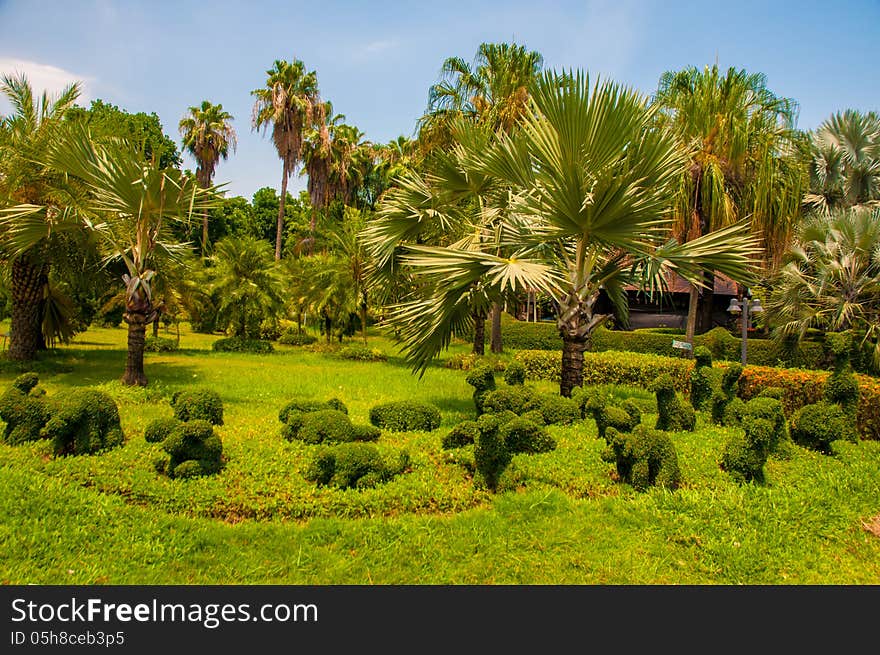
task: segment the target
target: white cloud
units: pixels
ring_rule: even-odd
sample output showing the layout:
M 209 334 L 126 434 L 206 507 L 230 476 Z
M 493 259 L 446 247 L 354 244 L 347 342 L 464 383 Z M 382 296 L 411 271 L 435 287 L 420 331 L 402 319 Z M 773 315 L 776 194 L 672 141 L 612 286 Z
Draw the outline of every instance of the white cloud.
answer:
M 366 58 L 376 56 L 398 47 L 400 44 L 399 40 L 395 38 L 387 39 L 375 40 L 357 49 L 355 54 L 357 58 Z
M 0 75 L 13 75 L 24 74 L 31 85 L 36 97 L 45 91 L 51 96 L 59 94 L 65 87 L 74 82 L 81 82 L 81 91 L 78 104 L 87 104 L 92 98 L 90 91 L 94 82 L 94 78 L 77 74 L 52 65 L 14 58 L 0 57 Z M 11 109 L 5 98 L 0 98 L 0 113 L 6 113 Z

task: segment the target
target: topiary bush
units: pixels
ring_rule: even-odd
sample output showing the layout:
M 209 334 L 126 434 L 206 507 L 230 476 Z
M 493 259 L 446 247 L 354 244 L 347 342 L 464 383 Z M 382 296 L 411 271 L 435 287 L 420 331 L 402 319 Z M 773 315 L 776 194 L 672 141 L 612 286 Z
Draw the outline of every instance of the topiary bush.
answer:
M 519 415 L 536 410 L 540 410 L 543 401 L 539 394 L 535 392 L 533 388 L 524 385 L 522 386 L 511 386 L 486 392 L 482 399 L 482 409 L 484 413 L 494 414 L 509 411 Z
M 183 479 L 215 474 L 221 470 L 223 462 L 223 451 L 221 439 L 214 431 L 214 426 L 206 420 L 196 419 L 188 422 L 179 422 L 162 443 L 162 448 L 166 455 L 155 462 L 156 470 L 172 478 Z
M 336 398 L 332 398 L 325 402 L 309 399 L 295 399 L 287 403 L 279 412 L 279 420 L 283 423 L 287 423 L 290 412 L 298 412 L 302 414 L 329 409 L 333 409 L 348 414 L 348 409 L 342 401 Z
M 180 390 L 174 393 L 171 399 L 171 405 L 175 416 L 179 421 L 204 420 L 216 425 L 223 425 L 223 403 L 218 393 L 213 389 L 205 387 L 196 387 L 188 389 Z
M 612 427 L 608 428 L 606 435 L 608 445 L 601 455 L 603 461 L 615 464 L 617 474 L 621 480 L 630 484 L 638 491 L 643 491 L 654 485 L 676 490 L 680 484 L 681 476 L 676 451 L 672 442 L 668 435 L 640 424 L 630 433 L 622 433 Z
M 91 454 L 122 445 L 124 439 L 117 406 L 114 400 L 106 393 L 92 389 L 78 389 L 58 397 L 57 408 L 53 411 L 50 419 L 42 429 L 41 436 L 52 440 L 54 455 L 78 455 Z
M 821 401 L 803 407 L 795 412 L 791 419 L 790 430 L 791 439 L 798 445 L 827 454 L 832 454 L 832 442 L 839 439 L 855 442 L 858 438 L 858 434 L 850 416 L 839 405 L 825 401 Z
M 346 443 L 335 447 L 323 449 L 314 457 L 305 474 L 305 478 L 321 486 L 331 485 L 343 489 L 357 488 L 364 489 L 386 481 L 406 471 L 410 465 L 409 455 L 405 452 L 400 453 L 396 463 L 389 463 L 381 455 L 374 445 L 363 443 Z
M 696 423 L 696 416 L 693 408 L 682 400 L 676 393 L 672 377 L 666 373 L 656 379 L 651 388 L 656 395 L 658 411 L 658 416 L 655 429 L 667 431 L 694 431 Z
M 764 466 L 771 453 L 777 451 L 780 445 L 788 439 L 787 426 L 782 402 L 778 399 L 766 397 L 755 398 L 744 404 L 740 414 L 740 421 L 744 433 L 734 435 L 725 445 L 720 463 L 721 469 L 729 473 L 739 482 L 755 481 L 763 484 L 765 478 Z
M 496 386 L 493 369 L 489 366 L 485 364 L 480 364 L 471 369 L 466 378 L 466 382 L 470 385 L 474 387 L 473 398 L 475 405 L 477 417 L 484 413 L 484 397 L 490 392 L 496 389 Z
M 212 345 L 212 350 L 218 352 L 240 352 L 247 353 L 266 354 L 274 352 L 274 347 L 270 341 L 246 338 L 242 337 L 230 337 L 217 340 Z
M 498 421 L 492 417 L 483 415 L 478 422 L 480 431 L 475 443 L 474 450 L 475 468 L 490 491 L 496 491 L 500 477 L 510 462 L 511 454 L 507 448 L 503 437 L 500 433 Z
M 475 421 L 462 421 L 453 427 L 443 438 L 441 443 L 442 449 L 453 449 L 458 448 L 475 443 L 480 431 L 479 424 Z
M 342 348 L 336 353 L 338 357 L 348 360 L 371 362 L 387 361 L 387 355 L 378 349 L 355 344 Z
M 612 402 L 597 389 L 592 387 L 584 388 L 579 388 L 574 389 L 573 398 L 580 408 L 581 416 L 585 418 L 590 417 L 596 422 L 598 438 L 606 439 L 608 427 L 613 427 L 620 433 L 630 433 L 641 421 L 641 409 L 629 399 L 618 405 Z
M 11 385 L 0 398 L 0 417 L 6 423 L 3 435 L 3 441 L 8 444 L 14 445 L 37 440 L 41 438 L 41 430 L 51 418 L 52 405 L 45 397 L 45 392 L 37 387 L 39 381 L 37 373 L 29 372 L 21 375 L 14 379 Z
M 518 361 L 514 360 L 509 363 L 504 372 L 504 381 L 511 386 L 520 386 L 524 384 L 526 376 L 526 371 L 524 365 Z
M 301 415 L 300 427 L 292 437 L 309 444 L 316 444 L 325 442 L 345 442 L 353 440 L 352 424 L 347 414 L 334 409 L 328 409 L 305 413 Z M 289 422 L 289 428 L 293 422 Z
M 175 418 L 160 418 L 154 420 L 147 424 L 144 430 L 144 438 L 149 443 L 159 443 L 165 440 L 171 433 L 179 425 L 180 421 Z
M 694 349 L 694 357 L 695 363 L 690 375 L 690 402 L 694 409 L 698 411 L 709 408 L 715 387 L 715 378 L 712 367 L 712 354 L 709 349 L 704 346 L 699 346 Z
M 826 346 L 833 358 L 834 364 L 834 370 L 825 383 L 823 390 L 823 398 L 828 402 L 838 404 L 844 412 L 854 420 L 857 416 L 860 395 L 858 382 L 853 374 L 850 362 L 851 340 L 847 335 L 836 333 L 828 333 L 826 337 Z
M 371 424 L 377 427 L 397 432 L 410 431 L 421 431 L 430 432 L 440 427 L 441 417 L 439 409 L 427 402 L 409 400 L 380 404 L 371 408 L 369 415 Z
M 145 338 L 144 352 L 173 352 L 179 350 L 179 346 L 176 340 L 168 338 L 150 336 Z
M 552 451 L 556 448 L 556 441 L 542 426 L 526 418 L 517 417 L 500 426 L 498 433 L 510 455 L 519 453 L 534 454 Z
M 549 394 L 543 397 L 540 408 L 544 424 L 549 425 L 555 424 L 568 425 L 581 420 L 581 411 L 578 403 L 574 400 L 555 394 Z
M 277 341 L 280 344 L 295 346 L 301 346 L 314 344 L 317 340 L 317 338 L 304 332 L 300 334 L 295 328 L 290 328 L 282 333 Z

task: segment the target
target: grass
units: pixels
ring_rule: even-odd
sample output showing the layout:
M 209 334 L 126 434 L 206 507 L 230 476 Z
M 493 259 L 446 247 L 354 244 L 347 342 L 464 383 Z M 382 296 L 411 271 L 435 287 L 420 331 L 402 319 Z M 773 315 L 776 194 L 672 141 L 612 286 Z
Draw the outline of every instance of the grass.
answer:
M 869 528 L 880 513 L 880 442 L 836 443 L 833 457 L 793 447 L 788 458 L 769 461 L 766 485 L 736 485 L 716 464 L 730 431 L 709 425 L 701 415 L 697 433 L 673 434 L 685 485 L 675 492 L 654 490 L 641 494 L 613 480 L 611 466 L 598 458 L 602 448 L 592 421 L 551 429 L 559 444 L 557 451 L 534 456 L 516 456 L 502 482 L 503 493 L 491 495 L 471 478 L 467 448 L 455 454 L 440 449 L 441 436 L 458 421 L 472 416 L 471 390 L 463 372 L 432 366 L 421 380 L 410 373 L 388 339 L 372 336 L 370 346 L 388 354 L 388 362 L 357 362 L 297 347 L 277 346 L 275 355 L 215 354 L 209 348 L 216 336 L 182 332 L 180 352 L 147 354 L 148 388 L 131 390 L 116 382 L 125 363 L 123 329 L 92 329 L 38 362 L 42 385 L 51 395 L 76 386 L 96 385 L 116 398 L 128 440 L 125 446 L 102 455 L 53 459 L 45 442 L 0 449 L 0 582 L 64 584 L 414 584 L 710 584 L 875 584 L 880 582 L 880 539 Z M 293 396 L 344 399 L 354 422 L 366 423 L 371 405 L 410 397 L 431 402 L 442 409 L 443 425 L 433 433 L 384 433 L 378 445 L 385 454 L 408 450 L 413 470 L 379 487 L 362 491 L 316 488 L 301 477 L 315 448 L 282 440 L 277 412 Z M 225 403 L 225 424 L 218 428 L 228 461 L 221 475 L 189 481 L 172 481 L 154 474 L 151 464 L 160 447 L 143 441 L 143 425 L 152 418 L 171 415 L 168 399 L 174 391 L 194 383 L 216 387 Z M 640 389 L 616 389 L 650 407 L 650 396 Z M 12 381 L 19 369 L 0 367 L 0 388 Z

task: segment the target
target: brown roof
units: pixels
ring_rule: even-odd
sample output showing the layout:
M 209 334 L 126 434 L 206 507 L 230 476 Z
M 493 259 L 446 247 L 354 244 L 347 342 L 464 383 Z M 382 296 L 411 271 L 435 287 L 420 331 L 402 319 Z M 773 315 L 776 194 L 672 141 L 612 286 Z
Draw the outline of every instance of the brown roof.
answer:
M 720 295 L 724 295 L 737 296 L 737 284 L 731 279 L 720 273 L 716 273 L 714 279 L 714 293 Z M 668 292 L 673 293 L 690 293 L 690 283 L 677 273 L 669 272 L 666 277 L 667 282 Z M 626 285 L 625 290 L 639 290 L 639 287 L 635 285 Z

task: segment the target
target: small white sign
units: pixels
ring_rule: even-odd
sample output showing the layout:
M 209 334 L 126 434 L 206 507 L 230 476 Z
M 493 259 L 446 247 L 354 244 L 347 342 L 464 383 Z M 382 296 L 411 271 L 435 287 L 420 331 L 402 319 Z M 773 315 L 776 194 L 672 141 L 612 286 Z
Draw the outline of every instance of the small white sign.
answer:
M 688 350 L 692 350 L 692 344 L 688 342 L 684 341 L 672 340 L 672 347 L 677 349 Z

